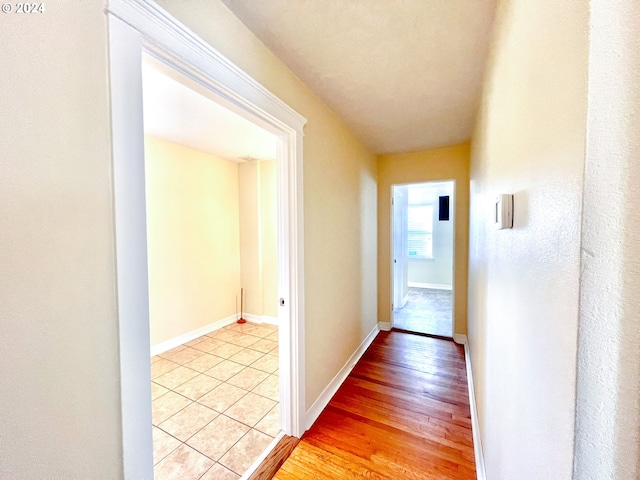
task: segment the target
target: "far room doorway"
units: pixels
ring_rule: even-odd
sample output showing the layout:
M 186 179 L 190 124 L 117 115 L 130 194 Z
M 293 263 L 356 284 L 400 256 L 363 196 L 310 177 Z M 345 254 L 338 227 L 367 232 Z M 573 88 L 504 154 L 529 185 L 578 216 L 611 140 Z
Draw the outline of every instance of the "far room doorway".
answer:
M 417 333 L 449 338 L 453 338 L 453 293 L 455 181 L 440 181 L 392 186 L 392 317 L 393 328 Z

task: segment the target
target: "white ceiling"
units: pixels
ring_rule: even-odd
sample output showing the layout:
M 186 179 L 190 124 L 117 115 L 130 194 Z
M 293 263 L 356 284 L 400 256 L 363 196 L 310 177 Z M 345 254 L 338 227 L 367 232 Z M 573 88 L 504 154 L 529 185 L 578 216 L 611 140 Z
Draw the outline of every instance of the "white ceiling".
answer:
M 343 119 L 373 153 L 393 153 L 419 150 L 460 143 L 470 139 L 479 101 L 483 70 L 487 53 L 496 0 L 222 0 L 241 21 Z
M 272 160 L 276 158 L 276 136 L 270 133 L 194 90 L 198 88 L 184 77 L 162 65 L 150 57 L 144 56 L 142 68 L 144 129 L 147 134 L 203 152 L 234 161 L 242 161 L 246 157 L 263 160 Z

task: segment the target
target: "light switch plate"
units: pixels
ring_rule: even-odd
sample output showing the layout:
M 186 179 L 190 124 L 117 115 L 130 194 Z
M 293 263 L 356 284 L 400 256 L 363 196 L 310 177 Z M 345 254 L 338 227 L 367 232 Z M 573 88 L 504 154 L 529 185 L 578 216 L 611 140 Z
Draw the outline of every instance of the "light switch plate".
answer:
M 495 228 L 499 230 L 504 229 L 509 229 L 513 227 L 513 194 L 501 194 L 496 197 L 495 208 Z

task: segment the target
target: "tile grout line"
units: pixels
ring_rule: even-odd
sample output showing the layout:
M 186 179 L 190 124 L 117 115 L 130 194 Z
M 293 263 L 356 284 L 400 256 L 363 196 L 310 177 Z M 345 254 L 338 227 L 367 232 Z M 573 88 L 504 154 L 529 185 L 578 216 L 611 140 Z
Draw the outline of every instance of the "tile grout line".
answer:
M 226 412 L 251 393 L 259 397 L 275 403 L 254 423 L 258 425 L 279 405 L 279 401 L 254 391 L 258 387 L 273 377 L 278 378 L 279 383 L 279 376 L 277 368 L 272 372 L 262 370 L 252 365 L 268 355 L 277 358 L 277 351 L 274 355 L 274 351 L 278 349 L 277 341 L 265 338 L 278 331 L 274 330 L 261 337 L 241 332 L 238 336 L 251 335 L 259 340 L 247 346 L 239 345 L 233 342 L 234 337 L 230 340 L 223 340 L 219 339 L 221 329 L 218 336 L 204 335 L 198 338 L 208 337 L 218 340 L 221 344 L 218 348 L 230 345 L 243 349 L 225 358 L 215 354 L 215 349 L 208 351 L 197 349 L 197 345 L 207 340 L 205 339 L 191 346 L 181 345 L 175 353 L 166 357 L 159 355 L 159 358 L 177 364 L 175 368 L 155 377 L 151 382 L 167 390 L 153 400 L 156 401 L 168 393 L 172 392 L 190 401 L 190 403 L 180 408 L 158 424 L 154 426 L 167 435 L 176 440 L 179 444 L 160 459 L 154 462 L 154 467 L 158 465 L 176 450 L 184 445 L 213 462 L 212 466 L 207 469 L 202 475 L 203 476 L 217 464 L 235 474 L 242 475 L 197 449 L 187 442 L 219 417 L 223 416 L 248 428 L 219 458 L 221 459 L 226 455 L 243 439 L 253 431 L 271 439 L 275 437 L 238 419 L 228 416 Z M 164 429 L 161 425 L 194 404 L 202 406 L 209 409 L 218 415 L 199 428 L 183 441 Z M 227 361 L 243 367 L 224 381 L 205 372 L 212 369 L 215 365 L 203 372 L 187 366 L 186 364 L 197 360 L 205 355 L 211 355 L 222 359 L 220 363 Z M 198 401 L 204 396 L 225 384 L 230 385 L 244 391 L 243 395 L 228 406 L 222 413 Z M 202 375 L 204 375 L 220 383 L 215 387 L 194 400 L 174 390 Z M 185 367 L 197 374 L 172 388 L 168 388 L 155 380 L 177 369 L 179 367 Z M 265 378 L 261 380 L 249 390 L 229 382 L 232 379 L 244 372 L 248 367 L 262 374 L 266 374 Z M 247 365 L 230 359 L 245 350 L 250 350 L 261 355 Z M 170 358 L 188 348 L 202 353 L 196 357 L 188 359 L 183 363 Z M 267 340 L 276 344 L 274 348 L 266 352 L 251 347 L 262 340 Z M 238 332 L 234 328 L 226 331 Z

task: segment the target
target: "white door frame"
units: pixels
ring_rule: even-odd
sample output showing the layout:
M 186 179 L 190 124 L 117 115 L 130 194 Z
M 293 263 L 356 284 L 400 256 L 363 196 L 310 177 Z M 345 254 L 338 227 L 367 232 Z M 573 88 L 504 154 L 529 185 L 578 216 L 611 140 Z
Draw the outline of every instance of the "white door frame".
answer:
M 406 216 L 406 205 L 403 203 L 399 206 L 399 202 L 406 202 L 406 198 L 402 199 L 404 194 L 396 191 L 396 187 L 399 187 L 403 185 L 391 185 L 391 209 L 392 231 L 391 240 L 392 262 L 392 304 L 391 309 L 392 313 L 391 320 L 391 325 L 393 328 L 393 311 L 397 308 L 403 308 L 405 298 L 399 294 L 405 292 L 405 287 L 398 291 L 398 272 L 402 277 L 401 281 L 403 288 L 405 285 L 406 269 L 407 265 L 405 248 L 406 244 L 406 228 L 402 228 L 400 237 L 402 244 L 402 248 L 399 256 L 397 254 L 396 233 L 396 225 L 399 219 L 396 216 L 399 209 L 402 213 L 402 217 Z
M 278 244 L 279 340 L 281 417 L 282 427 L 286 434 L 300 437 L 304 431 L 305 398 L 304 357 L 304 302 L 302 176 L 303 128 L 306 120 L 233 64 L 153 2 L 142 0 L 110 0 L 106 11 L 109 31 L 110 94 L 119 338 L 113 340 L 119 347 L 123 456 L 124 477 L 134 479 L 153 478 L 151 411 L 149 311 L 148 286 L 141 65 L 143 53 L 147 53 L 199 84 L 217 102 L 276 135 L 278 139 L 277 165 L 278 191 Z

